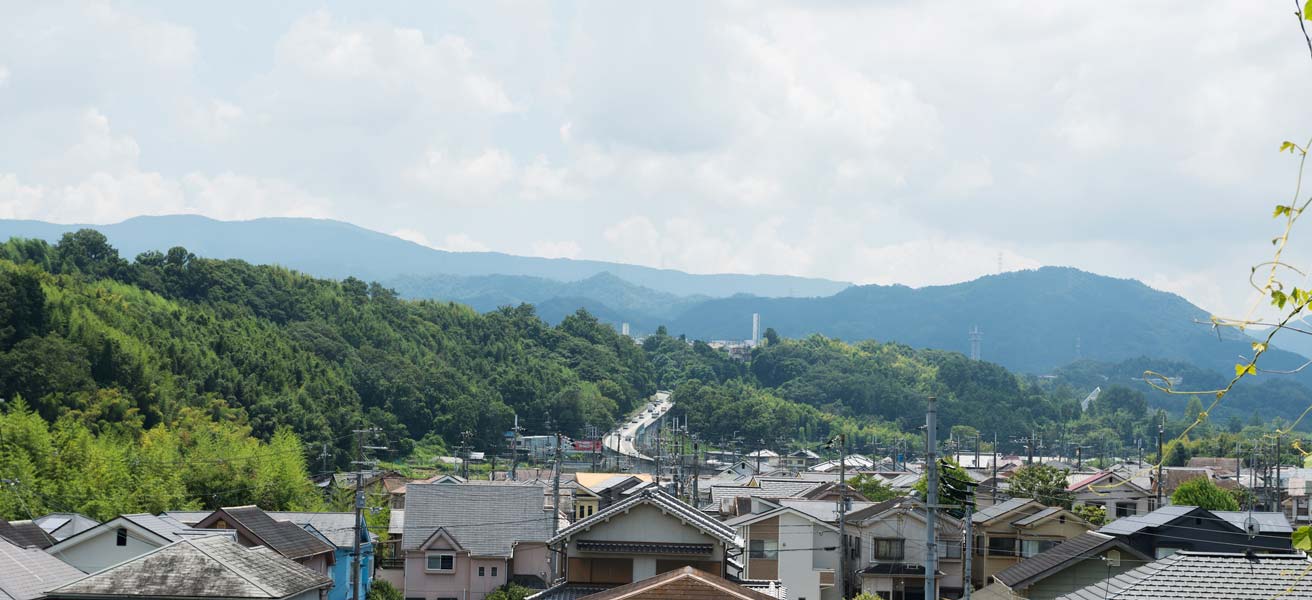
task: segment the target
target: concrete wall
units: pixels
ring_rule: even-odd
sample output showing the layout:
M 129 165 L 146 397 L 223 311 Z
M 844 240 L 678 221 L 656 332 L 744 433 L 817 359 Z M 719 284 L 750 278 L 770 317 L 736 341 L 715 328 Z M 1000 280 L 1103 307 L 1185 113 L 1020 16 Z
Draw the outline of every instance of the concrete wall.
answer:
M 549 572 L 550 558 L 550 553 L 545 543 L 522 543 L 516 545 L 513 552 L 513 559 L 511 573 L 517 575 L 535 575 L 541 577 L 545 583 L 550 583 L 553 578 Z
M 148 539 L 129 530 L 126 546 L 116 546 L 117 528 L 106 528 L 96 532 L 87 532 L 77 544 L 53 554 L 65 562 L 87 573 L 93 573 L 103 569 L 134 558 L 156 549 L 162 545 Z

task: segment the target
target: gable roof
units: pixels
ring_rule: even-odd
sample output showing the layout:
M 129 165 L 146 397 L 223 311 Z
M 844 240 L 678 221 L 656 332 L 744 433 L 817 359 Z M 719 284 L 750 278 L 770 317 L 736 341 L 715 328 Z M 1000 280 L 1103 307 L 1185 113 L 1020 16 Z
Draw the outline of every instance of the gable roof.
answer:
M 1112 535 L 1130 535 L 1146 529 L 1164 526 L 1196 512 L 1205 510 L 1195 506 L 1179 505 L 1168 505 L 1145 514 L 1123 517 L 1109 523 L 1098 530 L 1101 533 Z
M 1057 600 L 1102 600 L 1106 598 L 1121 600 L 1189 600 L 1201 598 L 1216 600 L 1263 599 L 1280 597 L 1297 598 L 1312 598 L 1312 578 L 1298 576 L 1312 566 L 1303 554 L 1266 554 L 1210 553 L 1181 551 L 1164 558 L 1060 597 Z
M 567 526 L 554 536 L 550 538 L 549 543 L 554 544 L 567 539 L 576 533 L 586 531 L 595 525 L 627 512 L 638 505 L 645 504 L 653 505 L 662 511 L 675 517 L 707 534 L 735 547 L 741 547 L 743 543 L 732 527 L 707 516 L 700 511 L 653 486 L 649 486 L 617 503 L 613 504 L 591 516 Z M 407 522 L 412 517 L 407 514 Z
M 311 526 L 321 534 L 331 544 L 339 548 L 348 548 L 353 547 L 354 539 L 354 512 L 305 512 L 283 511 L 268 511 L 268 515 L 275 520 L 291 522 L 299 526 Z M 375 537 L 370 533 L 369 542 Z M 367 543 L 362 535 L 361 543 Z
M 31 600 L 41 597 L 45 591 L 76 579 L 81 578 L 84 574 L 79 570 L 40 549 L 20 547 L 0 538 L 0 597 L 9 600 Z
M 777 506 L 763 512 L 746 514 L 724 522 L 725 525 L 736 528 L 751 524 L 786 513 L 794 514 L 803 518 L 817 525 L 836 530 L 838 528 L 833 524 L 827 523 L 818 519 L 814 515 L 786 506 Z
M 1151 562 L 1151 558 L 1127 544 L 1120 538 L 1094 532 L 1086 532 L 1069 539 L 1043 552 L 1022 561 L 994 575 L 995 580 L 1012 589 L 1028 586 L 1060 572 L 1068 566 L 1109 550 L 1115 549 L 1145 563 Z
M 676 597 L 689 600 L 715 600 L 727 598 L 735 598 L 741 600 L 776 600 L 771 596 L 742 586 L 715 575 L 685 566 L 653 577 L 586 596 L 581 600 L 621 600 L 628 599 Z
M 1209 511 L 1215 516 L 1226 521 L 1240 530 L 1247 531 L 1246 523 L 1250 514 L 1258 524 L 1259 534 L 1292 534 L 1293 528 L 1283 512 L 1272 512 L 1222 511 Z
M 815 500 L 796 498 L 777 499 L 777 503 L 783 506 L 787 506 L 808 514 L 819 520 L 832 523 L 838 523 L 838 502 L 828 500 Z M 866 508 L 874 504 L 869 502 L 849 501 L 848 513 L 855 512 Z
M 1080 477 L 1067 487 L 1067 491 L 1077 492 L 1099 482 L 1104 479 L 1116 479 L 1116 487 L 1127 487 L 1146 495 L 1151 493 L 1146 489 L 1137 484 L 1130 478 L 1120 472 L 1109 470 L 1102 470 L 1086 476 Z M 1096 486 L 1090 490 L 1096 493 L 1100 491 Z
M 125 514 L 63 539 L 49 549 L 51 553 L 62 552 L 96 538 L 100 535 L 120 529 L 128 529 L 137 535 L 150 539 L 157 547 L 183 539 L 188 536 L 206 536 L 222 533 L 214 530 L 195 529 L 185 525 L 175 519 L 142 513 L 143 514 Z
M 331 579 L 282 556 L 266 547 L 244 547 L 225 536 L 217 535 L 182 540 L 159 548 L 138 557 L 69 583 L 49 592 L 49 597 L 137 597 L 265 599 L 285 598 L 308 590 L 326 588 L 332 585 Z
M 417 550 L 439 528 L 444 529 L 474 556 L 511 557 L 515 543 L 522 542 L 545 542 L 551 534 L 552 524 L 551 512 L 543 508 L 542 487 L 535 485 L 453 485 L 432 483 L 428 484 L 412 484 L 408 487 L 402 539 L 403 551 Z
M 99 525 L 99 522 L 79 513 L 51 513 L 33 520 L 56 541 L 62 540 L 68 537 Z
M 1002 502 L 982 509 L 972 514 L 972 522 L 976 524 L 985 524 L 998 519 L 1022 508 L 1032 503 L 1038 503 L 1030 498 L 1013 498 Z
M 296 560 L 335 551 L 335 547 L 292 522 L 276 520 L 259 508 L 253 505 L 247 506 L 220 508 L 197 524 L 196 528 L 210 528 L 221 520 L 254 538 L 263 545 L 267 546 L 288 559 Z
M 48 548 L 54 544 L 54 539 L 43 529 L 37 524 L 31 521 L 7 521 L 0 518 L 0 537 L 20 547 L 34 547 L 40 549 Z

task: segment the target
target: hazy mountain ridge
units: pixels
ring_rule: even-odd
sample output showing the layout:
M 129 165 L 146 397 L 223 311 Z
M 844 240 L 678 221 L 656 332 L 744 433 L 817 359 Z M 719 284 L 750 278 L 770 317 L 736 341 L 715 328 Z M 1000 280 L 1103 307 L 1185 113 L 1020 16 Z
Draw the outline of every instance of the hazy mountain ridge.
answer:
M 519 275 L 562 281 L 579 281 L 607 271 L 633 284 L 680 296 L 701 295 L 723 297 L 745 292 L 761 296 L 826 296 L 851 286 L 847 282 L 784 275 L 692 274 L 681 271 L 599 261 L 517 256 L 494 252 L 451 252 L 439 250 L 340 221 L 302 218 L 264 218 L 245 221 L 221 221 L 195 215 L 141 216 L 110 225 L 57 224 L 26 220 L 0 220 L 0 239 L 23 237 L 56 241 L 63 233 L 85 228 L 100 230 L 128 258 L 140 252 L 182 246 L 199 255 L 217 258 L 239 258 L 255 264 L 277 264 L 316 276 L 340 279 L 350 276 L 368 280 L 386 281 L 406 275 Z

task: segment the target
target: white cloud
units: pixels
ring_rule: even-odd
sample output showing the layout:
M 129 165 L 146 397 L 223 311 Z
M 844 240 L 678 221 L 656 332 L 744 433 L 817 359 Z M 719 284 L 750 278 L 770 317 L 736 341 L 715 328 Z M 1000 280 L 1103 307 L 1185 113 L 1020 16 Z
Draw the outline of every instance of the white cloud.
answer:
M 10 76 L 10 72 L 8 68 L 4 65 L 0 63 L 0 88 L 4 87 L 8 84 Z
M 578 258 L 581 253 L 581 247 L 577 242 L 568 240 L 562 241 L 537 241 L 532 244 L 532 255 L 550 258 Z
M 506 185 L 510 184 L 516 173 L 515 161 L 507 152 L 497 149 L 489 149 L 466 157 L 454 158 L 439 150 L 429 150 L 421 163 L 410 168 L 407 175 L 424 190 L 438 195 L 441 200 L 456 203 L 479 204 L 497 200 Z
M 434 247 L 427 236 L 423 233 L 414 229 L 407 228 L 403 228 L 392 231 L 390 235 L 425 246 Z
M 455 252 L 485 252 L 491 250 L 487 245 L 474 239 L 467 234 L 463 233 L 454 233 L 444 237 L 442 241 L 437 247 L 444 250 Z

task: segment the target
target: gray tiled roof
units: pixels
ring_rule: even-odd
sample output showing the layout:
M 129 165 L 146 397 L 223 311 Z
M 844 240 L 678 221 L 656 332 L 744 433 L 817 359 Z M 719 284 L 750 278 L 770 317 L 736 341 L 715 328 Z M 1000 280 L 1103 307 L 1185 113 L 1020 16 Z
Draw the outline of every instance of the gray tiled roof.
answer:
M 16 600 L 30 600 L 40 597 L 45 591 L 82 577 L 84 573 L 40 549 L 19 547 L 0 538 L 0 598 Z
M 1033 514 L 1013 522 L 1013 524 L 1019 527 L 1028 527 L 1043 520 L 1048 517 L 1056 514 L 1062 512 L 1063 509 L 1059 507 L 1048 507 Z
M 266 513 L 275 520 L 292 522 L 300 526 L 311 525 L 338 548 L 348 548 L 353 546 L 354 540 L 354 512 L 307 512 L 271 511 Z
M 1067 565 L 1080 561 L 1114 547 L 1133 558 L 1148 563 L 1149 557 L 1134 549 L 1119 538 L 1094 532 L 1085 532 L 1032 557 L 1026 559 L 994 575 L 998 581 L 1010 588 L 1030 584 L 1060 572 Z
M 1258 524 L 1260 533 L 1283 534 L 1293 533 L 1293 528 L 1288 521 L 1285 514 L 1281 512 L 1259 512 L 1255 511 L 1250 514 Z M 1210 511 L 1213 515 L 1226 521 L 1241 530 L 1247 530 L 1246 523 L 1250 513 L 1246 511 Z
M 816 500 L 788 498 L 778 500 L 779 505 L 789 507 L 809 515 L 818 520 L 830 523 L 838 523 L 838 503 L 830 500 Z M 854 513 L 874 505 L 876 503 L 868 502 L 852 501 L 847 512 Z
M 972 514 L 972 522 L 978 524 L 986 523 L 1020 508 L 1034 501 L 1028 498 L 1014 498 L 982 509 Z
M 595 524 L 610 519 L 614 515 L 623 513 L 640 504 L 651 504 L 686 521 L 707 534 L 735 547 L 741 547 L 742 543 L 732 528 L 708 516 L 687 504 L 653 486 L 645 488 L 640 493 L 629 496 L 623 500 L 608 507 L 585 519 L 576 522 L 564 528 L 549 541 L 553 544 L 568 538 L 575 533 L 588 530 Z M 407 525 L 412 516 L 407 514 Z M 405 540 L 409 539 L 408 526 Z
M 275 599 L 289 597 L 310 589 L 325 588 L 332 585 L 331 579 L 281 556 L 266 547 L 246 548 L 224 536 L 208 536 L 176 542 L 57 588 L 49 593 L 49 597 L 171 597 L 248 599 Z
M 295 560 L 335 551 L 334 547 L 292 522 L 276 520 L 257 506 L 224 507 L 201 522 L 209 524 L 219 519 L 226 519 L 230 525 L 235 524 L 243 528 L 262 543 L 285 557 Z
M 51 513 L 33 520 L 56 540 L 61 540 L 99 525 L 98 521 L 77 513 Z
M 439 528 L 444 530 L 474 556 L 510 556 L 515 542 L 545 542 L 551 535 L 552 521 L 550 512 L 544 509 L 541 487 L 533 485 L 478 485 L 412 484 L 408 486 L 403 528 L 403 550 L 417 550 Z
M 1195 506 L 1172 505 L 1163 507 L 1142 515 L 1132 515 L 1118 519 L 1102 527 L 1099 532 L 1111 535 L 1130 535 L 1146 528 L 1161 527 L 1201 509 Z
M 1119 600 L 1242 600 L 1276 598 L 1312 598 L 1312 578 L 1299 576 L 1312 565 L 1302 554 L 1257 554 L 1247 558 L 1244 554 L 1220 553 L 1202 553 L 1182 551 L 1104 581 L 1062 596 L 1057 600 L 1102 600 L 1110 597 Z

